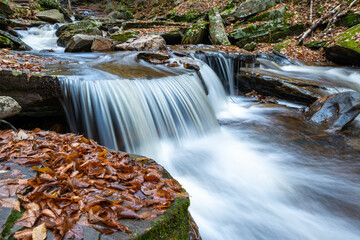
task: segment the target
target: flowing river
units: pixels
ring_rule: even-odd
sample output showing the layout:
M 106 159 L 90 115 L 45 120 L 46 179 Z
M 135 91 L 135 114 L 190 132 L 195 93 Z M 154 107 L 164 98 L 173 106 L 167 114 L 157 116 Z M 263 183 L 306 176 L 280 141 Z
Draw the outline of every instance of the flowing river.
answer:
M 360 124 L 357 119 L 348 130 L 342 133 L 329 133 L 319 130 L 304 121 L 299 110 L 302 106 L 286 103 L 287 107 L 253 103 L 251 99 L 237 96 L 226 96 L 219 79 L 209 66 L 199 60 L 195 60 L 201 67 L 199 75 L 185 69 L 172 69 L 135 60 L 136 53 L 91 53 L 75 54 L 65 53 L 55 45 L 54 25 L 20 32 L 25 42 L 34 47 L 34 53 L 49 47 L 57 51 L 45 55 L 75 62 L 52 67 L 53 73 L 60 75 L 64 94 L 63 102 L 72 131 L 84 133 L 110 148 L 123 150 L 151 157 L 164 166 L 183 186 L 191 196 L 190 210 L 204 240 L 235 239 L 268 239 L 351 240 L 360 239 Z M 334 81 L 355 90 L 360 91 L 360 70 L 345 68 L 286 65 L 267 69 L 267 71 L 311 80 Z M 205 83 L 208 94 L 204 89 Z

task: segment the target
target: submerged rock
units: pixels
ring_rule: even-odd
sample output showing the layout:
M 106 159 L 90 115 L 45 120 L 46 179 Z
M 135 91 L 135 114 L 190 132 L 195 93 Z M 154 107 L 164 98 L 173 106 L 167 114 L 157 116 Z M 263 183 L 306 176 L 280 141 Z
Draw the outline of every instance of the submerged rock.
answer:
M 169 62 L 170 61 L 166 61 L 172 57 L 168 54 L 159 52 L 145 52 L 137 54 L 137 60 L 143 60 L 150 63 L 155 64 L 164 64 Z
M 336 63 L 344 65 L 360 65 L 360 23 L 341 34 L 332 39 L 329 47 L 324 48 L 326 53 L 326 57 L 330 60 Z
M 165 40 L 161 36 L 155 35 L 148 35 L 143 37 L 142 37 L 131 42 L 122 43 L 115 46 L 115 50 L 126 51 L 140 51 L 159 50 L 165 50 L 166 48 L 166 44 Z
M 209 18 L 210 26 L 209 28 L 211 40 L 214 45 L 231 45 L 226 33 L 222 18 L 217 8 L 215 7 L 216 8 L 212 8 L 209 12 Z
M 64 16 L 63 14 L 59 12 L 60 11 L 56 9 L 52 9 L 50 10 L 42 11 L 37 14 L 36 16 L 41 20 L 48 22 L 52 24 L 57 23 L 64 23 L 65 21 Z
M 19 113 L 21 111 L 21 107 L 13 98 L 6 96 L 0 96 L 0 119 L 4 119 L 15 115 Z
M 202 20 L 199 21 L 189 27 L 185 33 L 182 39 L 181 43 L 184 44 L 196 44 L 203 43 L 204 39 L 207 34 L 209 25 L 209 22 Z
M 311 105 L 309 109 L 305 114 L 309 120 L 315 123 L 323 125 L 327 128 L 337 130 L 341 130 L 349 124 L 359 115 L 360 111 L 360 93 L 356 92 L 352 92 L 344 92 L 333 95 L 327 96 L 319 99 Z

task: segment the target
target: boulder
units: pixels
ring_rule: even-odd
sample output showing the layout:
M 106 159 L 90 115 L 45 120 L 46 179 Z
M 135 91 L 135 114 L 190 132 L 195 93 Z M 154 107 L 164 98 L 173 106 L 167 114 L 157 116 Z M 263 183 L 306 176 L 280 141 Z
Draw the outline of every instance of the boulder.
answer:
M 352 92 L 344 92 L 333 95 L 327 96 L 319 99 L 311 105 L 309 109 L 305 114 L 308 119 L 315 123 L 320 124 L 327 128 L 335 130 L 341 130 L 354 120 L 358 116 L 360 112 L 360 93 L 356 92 Z
M 199 21 L 189 27 L 185 33 L 182 39 L 181 43 L 184 44 L 198 44 L 203 43 L 205 37 L 208 31 L 209 26 L 209 22 L 202 20 Z
M 325 48 L 326 56 L 328 59 L 336 63 L 344 65 L 360 65 L 360 23 L 332 39 L 329 46 Z
M 111 51 L 113 47 L 113 41 L 109 39 L 99 36 L 95 36 L 95 37 L 92 43 L 91 50 L 92 51 Z
M 0 36 L 0 48 L 8 48 L 13 49 L 14 47 L 14 45 L 12 41 L 6 37 L 2 36 Z
M 7 41 L 9 40 L 13 43 L 12 47 L 13 45 L 12 49 L 16 50 L 18 49 L 31 50 L 31 47 L 29 46 L 25 43 L 19 38 L 14 36 L 7 32 L 2 30 L 0 30 L 0 36 L 4 37 L 3 39 L 6 43 L 10 43 Z
M 265 11 L 270 8 L 274 6 L 275 6 L 278 1 L 276 0 L 247 0 L 238 6 L 234 14 L 234 17 L 238 19 L 243 19 L 263 11 Z
M 4 119 L 15 115 L 19 113 L 21 110 L 21 106 L 12 98 L 8 96 L 0 96 L 0 119 Z
M 222 18 L 217 8 L 215 7 L 216 8 L 212 8 L 209 12 L 209 19 L 210 25 L 209 29 L 211 40 L 214 45 L 230 45 L 230 42 L 227 36 L 223 22 Z
M 285 5 L 280 5 L 273 9 L 263 12 L 258 13 L 257 15 L 250 18 L 245 22 L 269 21 L 272 20 L 284 20 L 285 17 L 286 7 Z
M 102 35 L 102 31 L 100 29 L 102 25 L 101 23 L 96 21 L 90 20 L 84 20 L 86 21 L 81 21 L 79 22 L 66 24 L 60 27 L 56 32 L 56 36 L 60 37 L 56 43 L 60 46 L 66 47 L 69 42 L 71 38 L 77 34 L 82 34 L 95 36 L 97 35 L 101 36 Z
M 95 41 L 95 36 L 88 35 L 82 34 L 77 34 L 71 38 L 65 49 L 65 52 L 91 52 L 93 44 L 94 39 Z
M 183 33 L 180 29 L 176 29 L 169 31 L 165 33 L 160 34 L 161 37 L 163 37 L 166 43 L 166 44 L 171 45 L 181 44 L 182 40 L 184 34 Z
M 52 24 L 59 23 L 64 23 L 65 21 L 64 16 L 63 14 L 59 12 L 60 11 L 56 9 L 52 9 L 50 10 L 42 11 L 40 12 L 36 15 L 39 19 L 47 22 Z
M 115 50 L 126 51 L 140 51 L 159 50 L 166 50 L 166 43 L 164 39 L 160 36 L 156 35 L 147 35 L 135 40 L 131 42 L 122 43 L 115 46 Z
M 262 22 L 252 24 L 248 24 L 243 26 L 239 26 L 239 28 L 233 31 L 229 35 L 229 39 L 238 46 L 241 47 L 245 46 L 247 43 L 256 42 L 256 43 L 261 42 L 268 42 L 275 43 L 284 40 L 288 36 L 297 35 L 304 31 L 303 23 L 299 23 L 295 25 L 292 25 L 286 22 L 279 20 L 269 21 L 264 23 Z

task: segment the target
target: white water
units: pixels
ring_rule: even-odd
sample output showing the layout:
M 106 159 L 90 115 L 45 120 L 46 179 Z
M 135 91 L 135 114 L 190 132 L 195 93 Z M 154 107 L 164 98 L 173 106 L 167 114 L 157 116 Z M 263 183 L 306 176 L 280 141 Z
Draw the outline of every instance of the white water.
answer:
M 148 80 L 144 79 L 129 80 L 94 68 L 97 62 L 86 68 L 75 67 L 83 76 L 64 77 L 62 83 L 65 91 L 67 111 L 74 130 L 83 129 L 90 136 L 98 139 L 110 148 L 117 148 L 123 140 L 125 150 L 153 157 L 167 169 L 177 179 L 191 195 L 191 212 L 200 228 L 201 234 L 204 240 L 235 239 L 265 239 L 352 240 L 360 239 L 360 188 L 359 177 L 349 170 L 359 168 L 355 154 L 350 152 L 348 156 L 337 154 L 336 144 L 326 157 L 316 156 L 303 145 L 295 149 L 287 145 L 277 143 L 276 139 L 302 136 L 302 132 L 292 131 L 293 137 L 282 130 L 272 115 L 281 110 L 265 109 L 252 105 L 242 98 L 233 97 L 233 101 L 228 103 L 224 102 L 224 92 L 214 72 L 205 65 L 201 67 L 201 74 L 209 90 L 209 96 L 206 96 L 198 76 L 187 73 Z M 103 56 L 101 61 L 112 63 L 113 59 L 122 58 L 119 68 L 127 62 L 131 65 L 135 64 L 130 55 Z M 313 77 L 334 76 L 343 70 L 329 69 L 324 75 L 318 73 L 310 72 Z M 281 67 L 284 72 L 299 75 L 301 71 L 309 72 L 307 67 L 293 71 L 292 67 Z M 347 81 L 349 76 L 355 76 L 353 82 L 357 82 L 357 72 L 349 72 L 346 78 L 340 77 L 342 81 Z M 274 129 L 273 134 L 267 134 L 264 129 Z M 225 125 L 219 126 L 214 114 Z M 140 62 L 144 68 L 150 66 Z M 156 67 L 157 71 L 162 72 L 161 67 Z M 349 158 L 355 161 L 344 161 Z
M 59 28 L 60 24 L 56 24 L 54 25 L 46 25 L 39 27 L 33 27 L 27 30 L 21 30 L 17 31 L 20 36 L 25 43 L 32 47 L 34 51 L 48 50 L 52 49 L 56 52 L 63 52 L 65 48 L 57 46 L 57 39 L 58 39 L 55 34 L 56 30 Z

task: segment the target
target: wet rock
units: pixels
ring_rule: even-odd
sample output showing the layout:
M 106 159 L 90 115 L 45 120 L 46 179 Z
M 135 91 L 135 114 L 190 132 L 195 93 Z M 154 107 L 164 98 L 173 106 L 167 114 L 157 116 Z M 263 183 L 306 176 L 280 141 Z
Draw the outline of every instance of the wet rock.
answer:
M 71 38 L 77 34 L 80 34 L 94 36 L 101 36 L 103 32 L 99 29 L 102 25 L 101 23 L 96 21 L 90 20 L 84 20 L 86 21 L 81 21 L 76 23 L 72 23 L 66 24 L 60 27 L 56 32 L 56 36 L 60 37 L 56 43 L 60 46 L 66 47 L 69 42 Z
M 197 64 L 186 62 L 184 62 L 183 65 L 184 68 L 198 71 L 200 70 L 200 68 Z
M 31 50 L 31 47 L 29 46 L 25 43 L 19 38 L 14 36 L 7 32 L 2 30 L 0 30 L 0 36 L 2 36 L 8 39 L 9 40 L 13 43 L 13 45 L 12 49 L 16 50 L 23 46 L 22 49 L 25 50 Z
M 179 67 L 180 66 L 178 62 L 176 61 L 173 62 L 166 65 L 168 67 Z
M 92 46 L 95 39 L 95 36 L 88 35 L 82 34 L 77 34 L 71 38 L 65 49 L 65 52 L 91 52 Z
M 111 51 L 113 48 L 113 41 L 109 39 L 99 36 L 95 36 L 93 42 L 92 41 L 91 51 Z
M 360 30 L 360 23 L 341 34 L 337 36 L 330 41 L 332 43 L 328 47 L 324 48 L 326 53 L 326 57 L 330 60 L 336 63 L 344 65 L 360 65 L 360 38 L 359 34 Z
M 234 14 L 234 16 L 238 19 L 242 19 L 266 10 L 274 6 L 275 6 L 278 1 L 274 0 L 247 0 L 238 6 Z
M 289 77 L 271 72 L 261 69 L 254 69 L 242 68 L 240 74 L 237 75 L 237 85 L 240 92 L 245 94 L 254 90 L 258 93 L 264 96 L 274 96 L 281 99 L 306 105 L 310 105 L 319 98 L 329 95 L 332 92 L 340 91 L 336 85 L 327 85 L 320 81 L 312 81 Z
M 279 52 L 279 51 L 274 50 L 268 53 L 257 53 L 257 57 L 267 59 L 280 65 L 299 65 L 299 62 L 296 61 Z
M 63 14 L 59 12 L 60 11 L 56 9 L 52 9 L 50 10 L 42 11 L 40 12 L 36 15 L 39 19 L 47 22 L 52 24 L 57 23 L 64 23 L 65 21 L 64 16 Z
M 305 114 L 309 120 L 315 123 L 320 124 L 330 129 L 337 130 L 341 130 L 349 124 L 359 115 L 360 111 L 360 93 L 356 92 L 343 92 L 337 94 L 324 97 L 319 99 L 311 105 L 309 109 Z
M 214 45 L 231 45 L 226 33 L 223 21 L 217 8 L 215 7 L 216 8 L 212 8 L 209 12 L 209 19 L 210 25 L 209 29 L 211 40 Z
M 170 62 L 167 60 L 171 58 L 171 56 L 165 53 L 163 53 L 157 52 L 159 53 L 153 52 L 145 52 L 137 54 L 137 61 L 139 60 L 143 60 L 150 63 L 155 64 L 164 64 Z
M 6 96 L 0 96 L 0 119 L 4 119 L 15 115 L 19 113 L 21 111 L 21 107 L 13 98 Z
M 166 43 L 164 39 L 160 36 L 156 35 L 148 35 L 143 37 L 142 37 L 133 41 L 129 43 L 125 43 L 119 44 L 115 46 L 115 50 L 126 51 L 139 51 L 160 50 L 165 50 L 166 48 Z
M 239 28 L 233 31 L 229 34 L 229 38 L 231 42 L 235 43 L 237 46 L 242 47 L 248 43 L 255 42 L 269 42 L 273 43 L 281 41 L 288 36 L 296 35 L 302 32 L 304 28 L 301 22 L 295 25 L 292 25 L 286 22 L 282 21 L 274 20 L 276 21 L 269 21 L 264 23 L 260 22 L 252 24 L 248 24 L 243 26 L 239 26 Z
M 160 34 L 161 37 L 163 37 L 167 45 L 171 45 L 180 44 L 182 41 L 183 35 L 184 35 L 182 31 L 179 29 L 174 29 L 176 30 L 172 30 L 165 33 Z
M 202 20 L 199 21 L 189 27 L 185 33 L 182 39 L 181 43 L 184 44 L 196 44 L 203 43 L 204 39 L 208 32 L 209 22 Z

